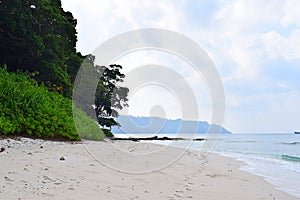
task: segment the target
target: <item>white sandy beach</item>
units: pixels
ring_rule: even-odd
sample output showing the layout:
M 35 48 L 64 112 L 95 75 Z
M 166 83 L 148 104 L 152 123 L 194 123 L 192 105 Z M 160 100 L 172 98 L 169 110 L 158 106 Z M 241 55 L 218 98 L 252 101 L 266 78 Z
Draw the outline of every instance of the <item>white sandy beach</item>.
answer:
M 73 143 L 44 141 L 21 138 L 20 140 L 6 139 L 0 140 L 0 147 L 4 147 L 5 151 L 0 153 L 0 198 L 5 200 L 22 199 L 30 200 L 35 199 L 77 199 L 125 200 L 142 199 L 148 200 L 157 199 L 167 200 L 188 199 L 217 199 L 242 199 L 246 200 L 267 199 L 292 200 L 296 198 L 276 189 L 261 178 L 240 170 L 239 167 L 244 164 L 229 158 L 211 154 L 205 158 L 199 158 L 196 152 L 186 151 L 182 157 L 168 165 L 176 156 L 181 154 L 182 150 L 174 148 L 165 148 L 161 146 L 152 144 L 126 141 L 114 141 L 94 142 L 86 141 Z M 165 167 L 159 170 L 154 169 Z

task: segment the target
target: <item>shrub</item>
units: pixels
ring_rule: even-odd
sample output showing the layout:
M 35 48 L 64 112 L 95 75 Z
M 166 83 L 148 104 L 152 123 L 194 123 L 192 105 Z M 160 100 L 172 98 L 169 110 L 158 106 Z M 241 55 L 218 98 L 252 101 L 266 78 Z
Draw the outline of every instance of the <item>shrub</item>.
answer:
M 102 129 L 102 130 L 105 135 L 106 136 L 112 138 L 110 137 L 114 137 L 113 133 L 109 130 L 107 129 Z
M 90 139 L 101 139 L 104 137 L 100 128 L 95 124 L 94 120 L 88 117 L 85 113 L 78 109 L 74 109 L 76 114 L 80 115 L 80 120 L 83 125 L 81 129 L 77 131 L 74 122 L 72 112 L 72 101 L 55 92 L 49 92 L 45 86 L 38 86 L 37 82 L 21 73 L 8 73 L 5 67 L 0 67 L 0 135 L 3 134 L 7 135 L 10 134 L 41 138 L 58 138 L 62 137 L 72 140 L 80 140 L 80 137 Z M 87 125 L 84 129 L 84 125 Z
M 95 120 L 89 117 L 81 110 L 77 108 L 73 108 L 73 113 L 76 124 L 77 131 L 80 137 L 81 138 L 93 140 L 103 140 L 104 136 L 104 134 L 100 127 L 98 125 Z

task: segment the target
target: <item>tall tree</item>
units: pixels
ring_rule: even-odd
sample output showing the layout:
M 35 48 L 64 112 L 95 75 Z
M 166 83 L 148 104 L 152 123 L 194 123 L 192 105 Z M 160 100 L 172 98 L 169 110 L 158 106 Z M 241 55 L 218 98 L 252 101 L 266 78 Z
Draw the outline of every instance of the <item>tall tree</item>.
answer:
M 105 126 L 110 128 L 115 125 L 120 125 L 112 118 L 119 116 L 117 110 L 121 110 L 124 107 L 129 105 L 127 103 L 128 99 L 128 95 L 129 89 L 125 87 L 121 87 L 118 83 L 123 82 L 125 75 L 121 72 L 122 66 L 120 65 L 112 64 L 107 67 L 103 66 L 96 66 L 96 71 L 102 75 L 98 84 L 97 91 L 96 89 L 95 108 L 96 114 L 98 121 L 101 126 Z
M 120 86 L 119 82 L 120 84 L 126 76 L 121 72 L 122 66 L 114 64 L 107 66 L 101 66 L 95 65 L 95 56 L 91 55 L 88 55 L 82 64 L 81 70 L 76 79 L 76 84 L 75 89 L 73 95 L 73 99 L 77 106 L 87 113 L 90 117 L 95 117 L 100 125 L 104 128 L 110 128 L 115 125 L 120 125 L 113 119 L 118 117 L 118 111 L 127 106 L 128 96 L 129 89 L 125 87 Z
M 44 82 L 53 88 L 59 88 L 65 96 L 70 96 L 72 90 L 70 76 L 67 71 L 76 71 L 80 65 L 78 60 L 83 59 L 81 55 L 76 53 L 76 46 L 77 38 L 75 29 L 77 22 L 70 12 L 65 12 L 62 8 L 60 0 L 0 0 L 0 64 L 7 64 L 9 71 L 23 70 L 34 71 L 38 71 L 39 75 L 35 78 L 40 82 Z

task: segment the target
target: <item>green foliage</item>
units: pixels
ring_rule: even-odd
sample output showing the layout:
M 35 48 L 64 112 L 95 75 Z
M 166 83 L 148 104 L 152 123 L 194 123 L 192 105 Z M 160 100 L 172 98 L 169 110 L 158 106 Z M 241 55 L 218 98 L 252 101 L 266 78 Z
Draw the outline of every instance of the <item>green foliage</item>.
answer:
M 90 55 L 85 57 L 76 51 L 77 36 L 75 27 L 78 22 L 73 17 L 72 13 L 64 11 L 61 4 L 61 0 L 0 0 L 0 66 L 6 64 L 8 71 L 16 72 L 20 71 L 24 72 L 29 71 L 29 76 L 38 82 L 32 81 L 20 74 L 9 74 L 3 69 L 0 86 L 0 128 L 1 134 L 8 134 L 21 133 L 37 137 L 54 137 L 58 135 L 72 139 L 80 139 L 72 122 L 71 101 L 61 97 L 58 93 L 71 98 L 72 88 L 78 71 L 85 58 L 84 64 L 88 65 L 95 74 L 102 74 L 96 92 L 96 98 L 77 95 L 80 99 L 78 106 L 90 116 L 96 115 L 98 122 L 101 126 L 110 128 L 115 125 L 119 125 L 112 117 L 118 117 L 117 109 L 121 109 L 126 106 L 128 89 L 117 85 L 126 76 L 119 71 L 123 68 L 119 65 L 99 66 L 94 65 L 95 57 Z M 102 139 L 103 132 L 97 133 L 98 127 L 93 121 L 84 115 L 80 115 L 83 119 L 76 124 L 80 126 L 80 136 L 95 139 Z M 98 85 L 94 83 L 81 85 Z M 85 90 L 93 88 L 88 86 Z M 46 90 L 54 92 L 49 94 Z M 91 99 L 97 99 L 91 103 Z M 38 87 L 37 82 L 42 86 Z M 95 110 L 92 105 L 96 106 Z
M 111 129 L 112 126 L 121 126 L 115 121 L 114 117 L 118 117 L 118 113 L 117 109 L 121 109 L 127 105 L 129 88 L 119 86 L 119 83 L 123 81 L 125 75 L 121 73 L 122 66 L 113 64 L 108 66 L 109 67 L 95 65 L 95 57 L 92 55 L 88 55 L 84 61 L 81 67 L 81 72 L 77 75 L 76 84 L 76 89 L 73 94 L 73 99 L 79 107 L 91 117 L 97 118 L 98 122 L 101 127 Z M 97 86 L 96 88 L 92 86 Z M 86 76 L 90 78 L 84 77 Z
M 107 129 L 102 129 L 102 130 L 106 137 L 110 137 L 108 138 L 114 137 L 113 133 L 109 130 Z
M 77 22 L 70 12 L 65 12 L 62 8 L 60 0 L 0 0 L 0 65 L 6 64 L 9 71 L 14 71 L 18 70 L 27 71 L 37 71 L 40 73 L 35 78 L 39 83 L 43 82 L 48 84 L 49 89 L 59 91 L 65 96 L 71 97 L 72 87 L 71 80 L 78 69 L 83 58 L 80 53 L 76 53 L 76 46 L 77 38 L 75 29 Z
M 73 114 L 76 125 L 76 128 L 78 133 L 80 137 L 81 138 L 99 141 L 102 140 L 103 140 L 104 136 L 102 129 L 98 126 L 96 121 L 93 119 L 87 116 L 84 112 L 77 108 L 73 108 Z
M 103 66 L 96 66 L 96 70 L 101 73 L 101 77 L 96 90 L 95 97 L 95 107 L 96 115 L 98 119 L 98 122 L 101 126 L 111 128 L 111 126 L 121 126 L 111 117 L 118 117 L 119 115 L 117 109 L 121 110 L 124 107 L 128 106 L 127 102 L 128 100 L 128 95 L 129 89 L 125 87 L 122 87 L 118 85 L 119 82 L 123 82 L 125 75 L 120 72 L 122 66 L 114 64 L 107 67 Z
M 120 126 L 120 124 L 113 119 L 114 118 L 108 117 L 98 116 L 98 121 L 99 125 L 101 125 L 103 127 L 108 127 L 110 130 L 112 126 Z
M 70 99 L 65 98 L 61 95 L 55 92 L 49 92 L 45 86 L 38 86 L 37 82 L 20 73 L 11 73 L 7 72 L 6 68 L 0 68 L 0 134 L 20 134 L 33 137 L 42 138 L 59 138 L 61 137 L 73 140 L 79 140 L 80 137 L 90 139 L 103 139 L 103 134 L 100 128 L 96 125 L 94 121 L 78 109 L 74 109 L 76 114 L 81 116 L 80 120 L 83 127 L 87 124 L 86 128 L 79 128 L 77 132 L 74 123 L 72 113 L 72 103 Z
M 118 117 L 117 109 L 121 109 L 129 105 L 127 103 L 128 99 L 127 97 L 129 92 L 128 88 L 119 86 L 118 83 L 123 81 L 125 75 L 119 71 L 123 68 L 119 65 L 113 64 L 107 67 L 105 66 L 96 66 L 96 70 L 101 73 L 101 77 L 96 91 L 96 98 L 95 103 L 97 116 L 105 117 L 109 116 Z

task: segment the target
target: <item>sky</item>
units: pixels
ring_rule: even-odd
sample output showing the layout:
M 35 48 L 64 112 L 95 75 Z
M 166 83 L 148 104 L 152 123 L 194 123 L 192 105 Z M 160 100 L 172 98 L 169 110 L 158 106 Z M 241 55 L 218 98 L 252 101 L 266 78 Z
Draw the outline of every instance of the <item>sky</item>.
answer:
M 167 0 L 157 1 L 141 0 L 62 0 L 63 9 L 71 12 L 78 21 L 77 29 L 78 35 L 77 50 L 85 54 L 92 53 L 98 46 L 112 37 L 125 32 L 141 28 L 160 28 L 175 31 L 184 35 L 196 42 L 204 49 L 213 62 L 221 78 L 224 88 L 226 105 L 224 127 L 235 133 L 291 133 L 300 129 L 300 27 L 300 1 L 296 0 L 191 0 Z M 198 102 L 199 120 L 210 121 L 213 116 L 211 94 L 204 80 L 197 74 L 192 71 L 191 66 L 174 55 L 165 52 L 148 50 L 135 52 L 119 58 L 116 62 L 124 67 L 124 72 L 128 73 L 136 67 L 149 64 L 157 64 L 172 67 L 186 79 L 194 93 Z M 147 85 L 133 92 L 130 97 L 128 112 L 133 115 L 148 115 L 156 111 L 168 118 L 180 118 L 181 113 L 177 98 L 165 88 L 160 88 L 156 85 L 151 87 Z M 158 98 L 151 101 L 146 95 Z

